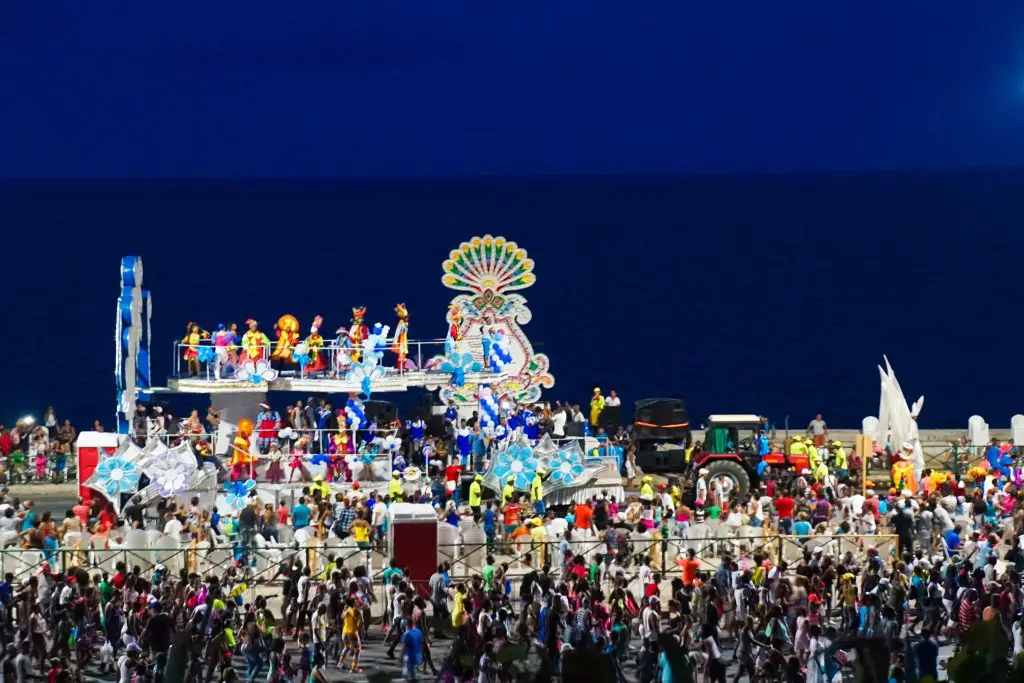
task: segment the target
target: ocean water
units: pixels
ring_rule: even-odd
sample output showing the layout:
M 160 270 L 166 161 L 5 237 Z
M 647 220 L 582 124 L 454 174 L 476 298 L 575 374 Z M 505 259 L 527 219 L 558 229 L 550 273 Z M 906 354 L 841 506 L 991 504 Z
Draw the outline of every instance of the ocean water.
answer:
M 145 285 L 153 292 L 154 377 L 159 382 L 170 372 L 173 342 L 193 318 L 206 327 L 256 316 L 268 331 L 280 314 L 294 313 L 305 327 L 319 313 L 329 331 L 348 321 L 352 305 L 367 305 L 369 320 L 393 325 L 394 303 L 405 302 L 411 313 L 411 338 L 441 337 L 449 292 L 440 283 L 442 260 L 463 240 L 488 233 L 516 240 L 536 262 L 537 284 L 525 291 L 534 318 L 524 329 L 550 360 L 557 384 L 550 397 L 586 402 L 593 386 L 618 390 L 626 404 L 650 396 L 680 396 L 688 402 L 694 423 L 712 412 L 754 412 L 802 426 L 818 411 L 835 426 L 852 426 L 878 408 L 877 365 L 887 353 L 910 400 L 924 393 L 923 427 L 958 427 L 977 412 L 995 426 L 1007 426 L 1012 413 L 1024 412 L 1021 285 L 1024 246 L 1024 171 L 966 171 L 943 173 L 372 181 L 146 182 L 45 182 L 0 184 L 5 259 L 1 423 L 52 406 L 82 427 L 98 416 L 108 427 L 114 422 L 113 329 L 121 255 L 138 254 L 145 260 Z

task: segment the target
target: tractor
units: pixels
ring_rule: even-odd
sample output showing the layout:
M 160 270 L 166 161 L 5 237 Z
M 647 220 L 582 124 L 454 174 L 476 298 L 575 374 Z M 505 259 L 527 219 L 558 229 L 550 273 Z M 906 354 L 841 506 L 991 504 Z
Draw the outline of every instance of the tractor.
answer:
M 724 478 L 731 481 L 730 490 L 737 493 L 731 499 L 742 499 L 750 490 L 750 482 L 760 479 L 759 467 L 763 461 L 766 467 L 792 468 L 798 472 L 809 467 L 808 456 L 789 456 L 784 453 L 770 452 L 762 458 L 759 454 L 758 439 L 761 432 L 766 428 L 767 422 L 757 415 L 710 415 L 707 422 L 703 445 L 693 455 L 694 471 L 704 468 L 708 470 L 708 483 Z

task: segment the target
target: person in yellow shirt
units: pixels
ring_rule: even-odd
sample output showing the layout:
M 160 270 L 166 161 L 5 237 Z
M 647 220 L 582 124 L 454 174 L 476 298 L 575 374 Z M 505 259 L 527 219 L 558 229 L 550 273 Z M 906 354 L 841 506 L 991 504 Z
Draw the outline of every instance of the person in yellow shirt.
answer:
M 595 387 L 594 390 L 593 396 L 590 402 L 590 425 L 593 427 L 597 427 L 600 415 L 605 407 L 605 400 L 599 387 Z
M 482 490 L 481 481 L 482 483 L 483 477 L 478 473 L 469 487 L 469 494 L 468 498 L 469 504 L 474 514 L 478 514 L 481 512 Z
M 546 553 L 548 537 L 547 532 L 540 517 L 534 517 L 529 522 L 530 529 L 529 533 L 533 542 L 533 548 L 536 552 L 536 556 L 538 559 L 537 567 L 544 567 L 546 563 Z
M 681 489 L 676 479 L 672 479 L 672 483 L 669 490 L 669 494 L 674 507 L 678 508 L 682 504 L 681 497 Z
M 531 500 L 536 514 L 543 516 L 545 513 L 545 508 L 543 498 L 543 478 L 546 473 L 543 469 L 537 469 L 531 484 Z
M 328 484 L 324 480 L 322 476 L 318 475 L 314 479 L 311 487 L 311 491 L 319 490 L 321 494 L 321 499 L 325 501 L 329 501 L 331 496 L 331 490 Z
M 393 471 L 391 481 L 389 485 L 389 495 L 392 502 L 400 502 L 403 500 L 404 494 L 400 478 L 400 473 L 396 471 Z
M 510 477 L 502 490 L 502 505 L 503 507 L 513 500 L 515 496 L 514 477 Z
M 834 449 L 834 464 L 837 476 L 840 480 L 844 480 L 848 473 L 848 460 L 847 455 L 841 441 L 832 441 Z
M 462 623 L 466 616 L 466 610 L 467 588 L 465 584 L 459 584 L 454 593 L 454 606 L 452 612 L 452 626 L 457 630 L 461 627 Z
M 369 523 L 361 513 L 352 523 L 349 530 L 357 546 L 362 550 L 368 550 L 370 546 L 369 538 L 371 529 Z
M 643 476 L 640 491 L 640 496 L 641 500 L 649 501 L 653 501 L 654 496 L 654 492 L 652 484 L 652 477 L 648 476 Z
M 359 674 L 363 671 L 359 666 L 359 658 L 361 650 L 360 634 L 362 627 L 362 612 L 357 606 L 354 598 L 348 598 L 345 603 L 346 608 L 342 615 L 342 632 L 343 648 L 337 666 L 340 670 L 343 666 L 346 657 L 349 653 L 353 656 L 351 671 Z

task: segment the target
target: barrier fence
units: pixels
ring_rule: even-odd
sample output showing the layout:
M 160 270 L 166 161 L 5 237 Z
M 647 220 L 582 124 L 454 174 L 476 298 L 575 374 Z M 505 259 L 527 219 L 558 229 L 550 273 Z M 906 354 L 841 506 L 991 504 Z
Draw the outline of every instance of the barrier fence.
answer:
M 679 561 L 692 548 L 702 571 L 714 573 L 725 556 L 736 558 L 760 555 L 776 565 L 784 561 L 792 567 L 807 554 L 820 548 L 823 555 L 838 561 L 848 552 L 863 563 L 868 547 L 874 547 L 886 561 L 897 551 L 896 535 L 821 535 L 802 537 L 767 534 L 757 536 L 692 534 L 685 538 L 671 537 L 634 538 L 610 551 L 604 540 L 593 536 L 564 541 L 536 541 L 529 537 L 507 543 L 481 540 L 437 545 L 437 563 L 449 562 L 452 583 L 480 578 L 488 556 L 493 557 L 496 566 L 506 565 L 506 589 L 518 598 L 517 588 L 524 576 L 535 568 L 549 566 L 553 577 L 563 576 L 562 554 L 567 550 L 590 564 L 598 554 L 605 557 L 606 578 L 619 573 L 634 582 L 642 557 L 649 557 L 651 567 L 665 582 L 682 575 Z M 114 574 L 119 562 L 130 570 L 136 566 L 145 573 L 162 564 L 173 577 L 183 569 L 203 575 L 222 574 L 233 566 L 254 596 L 257 588 L 279 586 L 282 571 L 298 560 L 311 571 L 312 576 L 320 578 L 331 559 L 338 568 L 365 568 L 376 589 L 383 596 L 383 573 L 392 559 L 384 547 L 359 548 L 351 541 L 332 537 L 325 542 L 314 539 L 301 543 L 268 545 L 260 536 L 254 535 L 245 549 L 237 542 L 225 546 L 191 542 L 184 546 L 166 535 L 149 547 L 122 547 L 103 539 L 103 548 L 84 542 L 49 550 L 14 548 L 0 549 L 0 571 L 18 583 L 40 572 L 44 562 L 55 572 L 67 573 L 76 569 Z

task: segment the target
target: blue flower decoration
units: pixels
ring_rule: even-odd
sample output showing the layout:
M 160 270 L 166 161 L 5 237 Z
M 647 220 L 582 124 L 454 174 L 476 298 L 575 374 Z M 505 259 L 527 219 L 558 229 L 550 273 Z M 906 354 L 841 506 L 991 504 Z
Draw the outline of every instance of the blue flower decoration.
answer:
M 316 454 L 311 458 L 310 463 L 313 465 L 328 465 L 330 462 L 330 457 L 324 454 Z
M 505 482 L 510 477 L 514 477 L 515 488 L 524 489 L 530 485 L 536 473 L 539 463 L 538 459 L 534 455 L 532 447 L 516 444 L 496 456 L 494 467 L 494 473 L 500 482 Z
M 202 363 L 208 363 L 214 361 L 216 355 L 215 348 L 208 346 L 201 346 L 198 351 L 198 361 Z
M 245 506 L 248 495 L 257 485 L 254 480 L 250 479 L 246 481 L 238 481 L 230 482 L 225 486 L 227 504 L 234 508 L 240 508 Z
M 105 458 L 97 467 L 95 473 L 98 485 L 109 495 L 114 495 L 120 493 L 130 493 L 137 490 L 140 473 L 135 464 L 118 457 Z
M 462 387 L 465 383 L 465 373 L 470 372 L 479 372 L 483 366 L 474 360 L 472 354 L 455 352 L 441 364 L 440 371 L 452 374 L 451 384 L 456 387 Z
M 550 459 L 549 464 L 551 472 L 550 479 L 554 482 L 570 485 L 584 472 L 584 466 L 580 454 L 574 450 L 560 450 Z
M 292 360 L 300 366 L 300 371 L 304 370 L 304 369 L 311 361 L 311 356 L 307 353 L 301 353 L 293 352 L 292 356 Z

